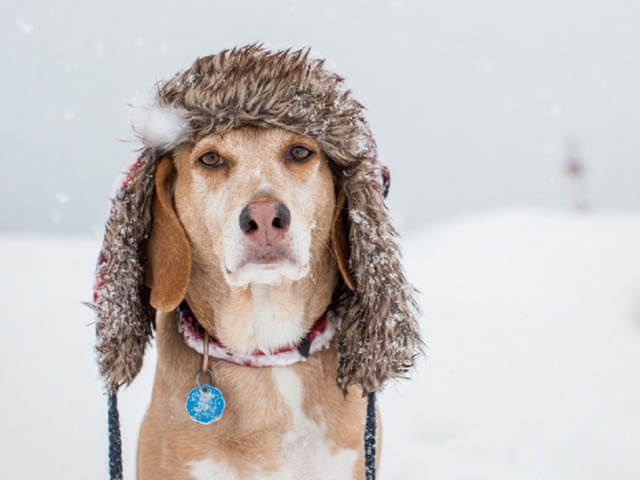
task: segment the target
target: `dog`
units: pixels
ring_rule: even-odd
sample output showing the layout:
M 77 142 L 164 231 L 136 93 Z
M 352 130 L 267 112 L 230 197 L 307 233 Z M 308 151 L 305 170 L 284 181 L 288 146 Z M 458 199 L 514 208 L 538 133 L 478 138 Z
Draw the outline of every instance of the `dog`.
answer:
M 175 270 L 191 270 L 184 298 L 202 326 L 224 346 L 239 353 L 269 352 L 298 342 L 328 308 L 337 281 L 338 265 L 330 246 L 330 234 L 335 212 L 335 186 L 325 154 L 311 138 L 295 135 L 283 130 L 245 127 L 220 135 L 209 135 L 193 145 L 184 146 L 160 162 L 156 176 L 156 208 L 165 210 L 155 215 L 168 224 L 155 229 L 149 245 L 150 265 L 173 271 L 152 271 L 153 284 L 163 296 L 181 290 Z M 228 407 L 214 428 L 206 429 L 182 415 L 185 397 L 193 387 L 193 376 L 201 362 L 201 356 L 187 345 L 175 325 L 174 311 L 157 316 L 157 338 L 158 360 L 151 404 L 140 431 L 137 468 L 139 480 L 166 478 L 221 479 L 364 479 L 362 443 L 366 402 L 358 388 L 351 386 L 345 396 L 336 383 L 337 367 L 335 348 L 328 348 L 290 366 L 266 368 L 245 367 L 220 360 L 212 362 L 216 386 L 223 391 Z M 178 255 L 184 265 L 166 265 L 154 256 L 164 254 L 165 247 L 157 244 L 171 242 L 175 237 L 186 238 L 191 252 Z M 243 215 L 256 224 L 253 229 L 243 226 Z M 161 304 L 172 299 L 158 298 Z M 168 284 L 157 286 L 156 279 Z
M 399 250 L 384 201 L 390 174 L 378 163 L 376 147 L 361 104 L 356 101 L 339 76 L 325 69 L 323 60 L 310 58 L 308 50 L 271 51 L 256 44 L 197 59 L 191 67 L 158 85 L 152 104 L 143 106 L 134 127 L 145 148 L 125 176 L 113 198 L 98 263 L 92 305 L 98 316 L 96 324 L 98 364 L 109 395 L 110 466 L 112 478 L 120 478 L 116 392 L 136 377 L 155 324 L 158 359 L 151 403 L 141 426 L 137 460 L 137 479 L 349 479 L 374 478 L 379 455 L 380 425 L 374 408 L 375 394 L 390 380 L 405 377 L 422 349 L 413 290 L 402 274 Z

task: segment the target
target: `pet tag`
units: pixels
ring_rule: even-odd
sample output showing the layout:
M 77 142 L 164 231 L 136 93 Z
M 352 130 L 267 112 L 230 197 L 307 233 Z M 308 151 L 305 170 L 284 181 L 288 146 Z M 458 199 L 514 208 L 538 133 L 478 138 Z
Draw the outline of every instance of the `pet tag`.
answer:
M 225 405 L 225 401 L 221 391 L 217 388 L 208 384 L 200 384 L 199 379 L 201 371 L 196 374 L 196 387 L 190 391 L 186 401 L 186 409 L 190 418 L 197 422 L 205 425 L 216 421 L 221 418 Z M 210 375 L 211 383 L 215 383 L 213 373 L 210 369 L 206 371 Z

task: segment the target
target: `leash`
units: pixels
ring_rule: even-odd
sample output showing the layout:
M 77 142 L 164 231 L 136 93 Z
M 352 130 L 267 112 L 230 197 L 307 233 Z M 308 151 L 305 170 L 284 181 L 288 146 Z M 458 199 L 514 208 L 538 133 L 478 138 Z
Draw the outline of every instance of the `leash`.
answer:
M 376 414 L 375 403 L 376 399 L 375 392 L 372 392 L 367 395 L 367 409 L 365 425 L 364 438 L 365 466 L 365 480 L 375 480 L 376 476 Z
M 108 430 L 109 452 L 109 471 L 111 480 L 123 480 L 122 465 L 121 438 L 119 415 L 117 404 L 117 392 L 115 391 L 110 393 L 108 399 Z

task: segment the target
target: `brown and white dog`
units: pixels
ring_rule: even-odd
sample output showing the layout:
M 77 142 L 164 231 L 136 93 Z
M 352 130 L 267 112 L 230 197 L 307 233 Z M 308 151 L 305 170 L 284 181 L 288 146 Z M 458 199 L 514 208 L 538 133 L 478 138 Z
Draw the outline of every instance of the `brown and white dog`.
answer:
M 114 194 L 97 266 L 92 306 L 96 312 L 97 360 L 109 397 L 112 478 L 119 478 L 117 391 L 134 380 L 139 371 L 156 322 L 158 361 L 152 401 L 140 432 L 137 475 L 141 480 L 165 478 L 282 479 L 358 479 L 373 472 L 373 398 L 388 381 L 407 376 L 422 348 L 413 289 L 403 275 L 396 234 L 384 202 L 389 176 L 378 160 L 377 149 L 362 106 L 345 86 L 340 76 L 325 69 L 323 60 L 310 57 L 308 49 L 271 51 L 259 45 L 248 45 L 197 59 L 189 68 L 158 84 L 151 103 L 142 105 L 133 127 L 145 147 Z M 212 366 L 213 384 L 225 397 L 226 409 L 216 421 L 202 426 L 198 414 L 222 400 L 198 403 L 192 412 L 188 406 L 191 395 L 210 398 L 217 391 L 197 388 L 195 374 Z
M 345 268 L 338 249 L 332 250 L 331 235 L 337 243 L 340 226 L 334 179 L 325 154 L 313 139 L 275 128 L 242 127 L 222 134 L 211 134 L 192 144 L 183 145 L 161 160 L 156 171 L 155 225 L 147 250 L 150 266 L 148 282 L 153 285 L 153 305 L 175 305 L 177 297 L 185 299 L 201 326 L 222 345 L 239 354 L 271 351 L 299 342 L 329 307 L 340 269 Z M 337 355 L 334 345 L 309 356 L 305 361 L 286 366 L 255 368 L 212 359 L 216 387 L 223 392 L 227 406 L 221 419 L 205 428 L 185 415 L 185 399 L 194 385 L 194 376 L 202 362 L 202 356 L 187 345 L 177 328 L 175 312 L 159 313 L 156 319 L 158 360 L 151 404 L 144 419 L 139 440 L 137 472 L 139 479 L 363 479 L 363 433 L 366 402 L 359 387 L 350 386 L 346 394 L 337 386 Z M 181 291 L 181 278 L 189 277 L 185 293 Z M 165 257 L 169 248 L 174 261 L 167 263 Z

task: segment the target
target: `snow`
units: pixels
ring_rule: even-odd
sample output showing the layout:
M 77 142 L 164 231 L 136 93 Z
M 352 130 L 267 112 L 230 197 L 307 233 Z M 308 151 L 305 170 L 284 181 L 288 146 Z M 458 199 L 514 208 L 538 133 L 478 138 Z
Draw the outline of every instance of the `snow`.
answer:
M 76 118 L 77 114 L 77 107 L 78 106 L 74 105 L 66 109 L 63 113 L 63 118 L 68 121 L 74 120 Z
M 563 479 L 640 478 L 638 451 L 640 444 L 640 224 L 640 215 L 577 215 L 547 211 L 514 209 L 463 219 L 415 235 L 404 245 L 409 277 L 423 293 L 423 329 L 429 352 L 414 381 L 389 389 L 384 397 L 385 435 L 382 478 L 397 478 L 397 472 L 408 473 L 404 478 L 441 479 L 559 478 Z
M 565 479 L 640 478 L 637 452 L 640 438 L 640 215 L 570 213 L 522 208 L 489 212 L 441 223 L 412 235 L 403 245 L 408 276 L 423 293 L 421 300 L 424 316 L 422 326 L 427 345 L 427 360 L 421 363 L 412 381 L 392 384 L 381 397 L 384 441 L 380 479 L 498 479 L 560 478 Z M 106 478 L 106 399 L 102 394 L 93 355 L 93 315 L 80 301 L 89 300 L 99 238 L 0 235 L 0 299 L 6 311 L 0 327 L 4 344 L 0 352 L 2 432 L 0 436 L 0 469 L 7 478 L 51 478 L 77 479 Z M 137 432 L 151 392 L 155 350 L 149 350 L 141 376 L 119 395 L 126 479 L 134 479 Z
M 34 26 L 23 18 L 22 17 L 18 17 L 15 21 L 16 26 L 26 34 L 30 33 L 34 30 Z
M 56 200 L 61 204 L 67 204 L 70 200 L 70 198 L 68 194 L 62 193 L 56 193 L 55 196 Z

